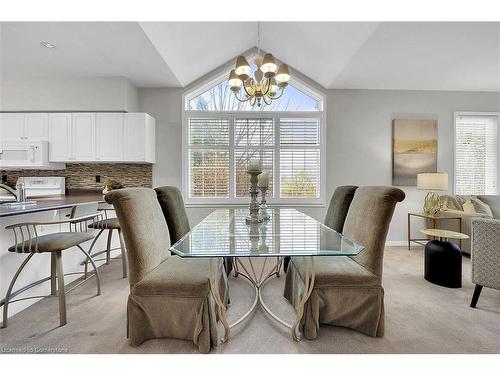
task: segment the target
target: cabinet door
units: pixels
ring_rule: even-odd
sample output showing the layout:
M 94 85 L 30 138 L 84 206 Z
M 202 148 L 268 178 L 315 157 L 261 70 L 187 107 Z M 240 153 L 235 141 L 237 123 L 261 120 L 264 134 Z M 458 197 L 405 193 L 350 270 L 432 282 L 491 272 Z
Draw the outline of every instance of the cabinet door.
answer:
M 26 139 L 30 140 L 43 141 L 48 140 L 48 113 L 25 113 L 25 135 Z
M 146 118 L 144 113 L 124 113 L 124 161 L 146 161 Z
M 5 141 L 17 141 L 25 139 L 24 128 L 24 121 L 25 113 L 0 113 L 0 140 Z
M 72 119 L 72 155 L 75 161 L 95 161 L 95 123 L 96 113 L 74 113 Z
M 121 161 L 123 158 L 123 152 L 124 118 L 122 113 L 96 113 L 96 160 L 101 161 Z
M 49 115 L 49 161 L 71 161 L 71 113 L 53 113 Z

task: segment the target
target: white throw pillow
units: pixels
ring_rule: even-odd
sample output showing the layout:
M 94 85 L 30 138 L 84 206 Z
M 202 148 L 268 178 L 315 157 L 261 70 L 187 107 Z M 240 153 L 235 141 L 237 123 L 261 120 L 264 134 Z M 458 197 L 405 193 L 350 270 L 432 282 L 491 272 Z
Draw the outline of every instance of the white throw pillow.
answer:
M 485 203 L 480 200 L 476 197 L 472 196 L 470 200 L 473 205 L 475 212 L 481 214 L 485 215 L 490 218 L 494 218 L 490 207 Z
M 466 201 L 462 206 L 464 212 L 470 214 L 474 214 L 476 213 L 475 208 L 473 204 L 470 199 Z

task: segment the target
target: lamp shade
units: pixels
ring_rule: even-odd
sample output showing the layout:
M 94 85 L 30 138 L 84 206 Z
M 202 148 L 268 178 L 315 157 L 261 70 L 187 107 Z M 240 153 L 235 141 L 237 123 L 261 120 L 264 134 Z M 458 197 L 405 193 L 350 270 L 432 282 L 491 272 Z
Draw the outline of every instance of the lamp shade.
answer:
M 275 61 L 275 60 L 272 54 L 265 54 L 263 58 L 262 64 L 259 69 L 263 72 L 267 79 L 273 76 L 277 68 Z
M 236 75 L 238 75 L 241 80 L 245 80 L 249 77 L 251 70 L 250 66 L 248 62 L 244 56 L 238 56 L 236 62 L 236 66 L 235 71 Z
M 290 80 L 290 76 L 288 68 L 289 67 L 285 64 L 281 64 L 279 68 L 278 69 L 276 76 L 276 80 L 279 82 L 287 82 Z
M 442 191 L 448 189 L 448 174 L 446 173 L 436 172 L 438 173 L 421 173 L 417 174 L 417 189 L 428 190 Z
M 240 80 L 236 74 L 234 69 L 232 70 L 231 71 L 229 77 L 228 82 L 230 86 L 231 90 L 235 91 L 239 91 L 242 85 L 242 81 Z

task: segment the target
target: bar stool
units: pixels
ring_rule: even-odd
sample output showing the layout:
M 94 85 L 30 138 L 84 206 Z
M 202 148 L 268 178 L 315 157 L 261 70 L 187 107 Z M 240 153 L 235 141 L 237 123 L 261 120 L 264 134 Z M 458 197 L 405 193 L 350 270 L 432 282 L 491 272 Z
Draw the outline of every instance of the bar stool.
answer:
M 127 259 L 124 241 L 119 222 L 117 217 L 108 217 L 108 212 L 114 211 L 113 207 L 109 205 L 103 205 L 98 209 L 102 214 L 101 219 L 91 223 L 88 227 L 92 229 L 100 230 L 95 237 L 89 249 L 88 253 L 94 258 L 102 254 L 106 253 L 106 258 L 94 259 L 94 261 L 105 261 L 105 264 L 110 264 L 111 258 L 111 251 L 118 249 L 116 248 L 112 249 L 111 246 L 113 230 L 117 230 L 119 238 L 120 244 L 121 256 L 117 258 L 122 260 L 122 272 L 123 278 L 127 278 Z M 97 240 L 105 230 L 108 230 L 107 245 L 106 249 L 93 254 L 91 253 Z M 88 260 L 86 260 L 81 264 L 85 266 L 85 278 L 87 274 Z
M 0 302 L 0 307 L 3 306 L 3 328 L 7 327 L 8 321 L 8 307 L 10 303 L 33 298 L 42 298 L 47 296 L 34 296 L 11 300 L 15 297 L 33 287 L 50 280 L 51 284 L 51 295 L 59 297 L 59 308 L 60 326 L 64 326 L 67 322 L 66 315 L 66 294 L 73 290 L 87 280 L 83 279 L 69 290 L 65 291 L 64 276 L 68 275 L 83 274 L 83 272 L 75 272 L 63 274 L 62 251 L 76 246 L 92 264 L 96 278 L 97 288 L 97 295 L 100 295 L 100 277 L 95 263 L 88 253 L 82 248 L 81 244 L 94 238 L 87 230 L 88 223 L 99 220 L 100 215 L 97 211 L 97 203 L 89 203 L 73 207 L 68 219 L 56 221 L 34 222 L 26 222 L 10 225 L 5 228 L 14 230 L 15 244 L 8 249 L 12 253 L 29 254 L 22 263 L 16 272 L 8 288 L 5 299 Z M 24 268 L 34 255 L 44 253 L 51 253 L 51 275 L 21 288 L 13 292 L 14 284 Z M 37 226 L 44 225 L 55 225 L 58 224 L 69 224 L 69 231 L 48 234 L 39 236 L 37 232 Z

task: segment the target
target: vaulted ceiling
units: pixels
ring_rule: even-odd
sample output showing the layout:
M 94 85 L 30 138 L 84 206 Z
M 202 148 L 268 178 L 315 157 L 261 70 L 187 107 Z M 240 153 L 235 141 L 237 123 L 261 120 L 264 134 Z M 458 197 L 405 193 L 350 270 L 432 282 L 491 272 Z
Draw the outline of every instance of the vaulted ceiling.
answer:
M 261 22 L 260 47 L 326 88 L 403 89 L 434 90 L 500 91 L 500 23 L 452 22 L 381 22 Z M 80 77 L 123 76 L 139 87 L 184 87 L 242 53 L 257 46 L 257 22 L 3 22 L 1 26 L 1 78 L 6 79 L 37 77 Z M 55 44 L 55 50 L 40 47 L 41 40 Z

